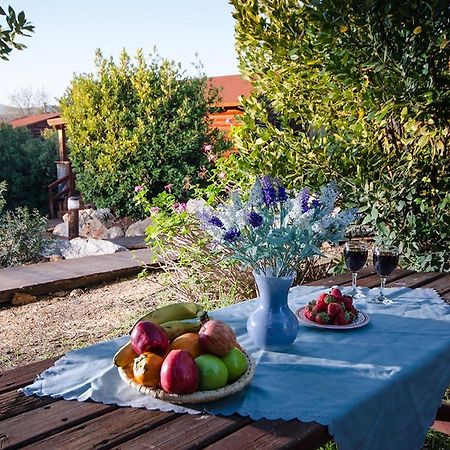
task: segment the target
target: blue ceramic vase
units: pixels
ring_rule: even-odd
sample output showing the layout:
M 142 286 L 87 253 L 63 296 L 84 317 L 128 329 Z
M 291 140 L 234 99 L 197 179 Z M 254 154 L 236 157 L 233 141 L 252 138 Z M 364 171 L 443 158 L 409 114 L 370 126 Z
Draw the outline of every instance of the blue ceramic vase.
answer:
M 288 293 L 295 276 L 283 277 L 275 277 L 263 275 L 253 272 L 259 293 L 259 304 L 257 308 L 249 317 L 247 321 L 247 330 L 250 337 L 257 347 L 271 351 L 280 351 L 286 349 L 295 341 L 299 325 L 298 321 L 294 313 L 289 309 L 287 301 Z

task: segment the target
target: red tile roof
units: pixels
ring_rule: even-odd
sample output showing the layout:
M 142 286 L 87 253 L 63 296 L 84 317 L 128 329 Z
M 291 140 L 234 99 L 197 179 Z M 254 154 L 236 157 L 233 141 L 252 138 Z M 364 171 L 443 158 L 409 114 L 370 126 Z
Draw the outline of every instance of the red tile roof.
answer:
M 49 119 L 55 118 L 60 116 L 60 113 L 56 112 L 52 112 L 54 113 L 46 113 L 28 116 L 10 121 L 10 125 L 14 128 L 19 127 L 30 126 L 37 123 L 44 121 L 46 121 Z
M 245 97 L 249 95 L 252 89 L 252 85 L 249 81 L 245 80 L 239 75 L 229 75 L 225 76 L 211 77 L 210 81 L 213 86 L 219 89 L 219 93 L 221 100 L 218 105 L 219 106 L 227 107 L 238 106 L 239 102 L 238 97 L 243 96 Z

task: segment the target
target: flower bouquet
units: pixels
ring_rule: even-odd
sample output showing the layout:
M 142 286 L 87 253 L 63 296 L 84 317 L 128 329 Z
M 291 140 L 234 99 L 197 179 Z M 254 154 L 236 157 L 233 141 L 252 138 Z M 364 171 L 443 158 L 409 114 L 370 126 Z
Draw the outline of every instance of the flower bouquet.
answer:
M 355 218 L 356 210 L 339 211 L 335 206 L 338 195 L 335 183 L 331 183 L 321 189 L 319 194 L 312 193 L 306 188 L 291 197 L 281 183 L 267 175 L 257 179 L 247 199 L 243 198 L 239 192 L 233 192 L 229 203 L 221 204 L 216 209 L 204 204 L 195 210 L 202 227 L 212 236 L 215 244 L 225 250 L 229 256 L 239 261 L 245 266 L 252 268 L 258 288 L 261 300 L 259 308 L 248 318 L 247 329 L 254 342 L 260 347 L 272 350 L 278 350 L 284 348 L 295 340 L 299 323 L 287 304 L 287 295 L 296 273 L 302 262 L 315 255 L 321 255 L 321 245 L 325 242 L 335 243 L 343 238 L 346 228 Z

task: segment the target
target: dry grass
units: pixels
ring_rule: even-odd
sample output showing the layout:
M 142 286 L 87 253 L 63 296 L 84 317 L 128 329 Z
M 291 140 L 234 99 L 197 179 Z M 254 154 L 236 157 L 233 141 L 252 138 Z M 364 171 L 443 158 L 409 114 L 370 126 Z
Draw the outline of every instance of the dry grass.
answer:
M 125 334 L 136 319 L 155 306 L 156 302 L 155 295 L 161 288 L 157 281 L 157 272 L 144 279 L 129 279 L 104 284 L 85 290 L 77 289 L 71 292 L 60 292 L 55 295 L 42 297 L 37 302 L 22 306 L 7 306 L 0 308 L 0 322 L 2 326 L 0 345 L 0 372 L 49 357 L 60 355 L 69 350 Z

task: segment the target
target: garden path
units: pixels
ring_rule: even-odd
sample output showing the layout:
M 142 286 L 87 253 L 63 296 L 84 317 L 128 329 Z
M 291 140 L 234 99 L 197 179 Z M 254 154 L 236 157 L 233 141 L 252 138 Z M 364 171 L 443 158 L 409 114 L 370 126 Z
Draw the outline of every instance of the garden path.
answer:
M 144 264 L 149 264 L 151 260 L 151 252 L 147 249 L 141 249 L 134 251 L 125 251 L 112 254 L 85 257 L 81 258 L 6 268 L 0 270 L 0 303 L 9 303 L 14 293 L 18 292 L 36 295 L 62 290 L 83 287 L 97 283 L 137 274 L 141 271 Z

